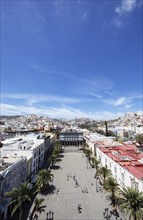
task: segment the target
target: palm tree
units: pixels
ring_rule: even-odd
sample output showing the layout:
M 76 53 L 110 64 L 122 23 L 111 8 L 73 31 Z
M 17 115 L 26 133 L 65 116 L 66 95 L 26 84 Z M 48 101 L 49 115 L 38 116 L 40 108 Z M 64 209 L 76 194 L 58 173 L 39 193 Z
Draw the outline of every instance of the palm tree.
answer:
M 125 209 L 126 210 L 126 214 L 129 214 L 129 217 L 130 219 L 139 220 L 143 218 L 143 192 L 139 192 L 139 191 L 140 190 L 129 187 L 126 187 L 128 188 L 124 188 L 122 192 L 121 190 L 121 198 L 119 200 L 119 207 L 120 205 L 121 209 Z
M 115 207 L 116 201 L 116 197 L 115 193 L 118 192 L 119 188 L 119 185 L 115 179 L 111 176 L 110 176 L 106 179 L 105 180 L 103 184 L 104 189 L 108 192 L 111 193 L 111 198 L 110 196 L 111 201 L 111 205 L 112 203 Z
M 55 165 L 57 158 L 57 154 L 53 153 L 52 153 L 51 157 L 49 159 L 51 167 Z
M 9 205 L 13 205 L 13 207 L 11 215 L 12 217 L 13 215 L 16 211 L 17 210 L 19 209 L 20 210 L 19 219 L 20 220 L 22 219 L 23 209 L 25 202 L 29 201 L 29 202 L 31 201 L 30 196 L 30 190 L 27 183 L 25 183 L 21 184 L 18 188 L 13 188 L 11 191 L 6 193 L 6 197 L 9 197 L 10 199 Z
M 53 179 L 53 174 L 52 174 L 50 169 L 46 170 L 48 169 L 43 169 L 39 171 L 37 179 L 36 184 L 38 187 L 39 188 L 44 189 L 47 185 L 48 187 L 50 181 L 51 183 Z
M 95 177 L 96 178 L 98 174 L 98 172 L 100 161 L 96 159 L 95 162 L 94 160 L 96 170 Z
M 95 163 L 96 159 L 97 158 L 93 157 L 91 159 L 93 169 L 95 167 Z
M 37 212 L 41 213 L 44 212 L 44 206 L 42 206 L 42 204 L 44 200 L 43 198 L 36 198 L 34 202 L 35 207 L 34 205 L 34 211 L 32 215 L 33 218 L 34 214 L 36 214 L 36 212 L 39 213 Z
M 36 212 L 42 213 L 40 212 L 44 211 L 44 206 L 43 208 L 42 204 L 44 200 L 43 198 L 36 198 L 34 202 L 34 208 L 30 216 L 30 220 L 33 220 L 33 215 L 35 217 L 36 214 L 37 216 Z
M 34 202 L 35 206 L 35 211 L 39 212 L 37 211 L 42 212 L 40 211 L 42 207 L 43 206 L 41 206 L 44 200 L 43 198 L 36 198 Z
M 105 167 L 102 167 L 96 172 L 103 177 L 103 181 L 105 181 L 106 177 L 110 176 L 111 174 L 111 170 Z
M 85 153 L 87 157 L 89 160 L 90 161 L 92 153 L 92 150 L 87 148 L 85 149 Z

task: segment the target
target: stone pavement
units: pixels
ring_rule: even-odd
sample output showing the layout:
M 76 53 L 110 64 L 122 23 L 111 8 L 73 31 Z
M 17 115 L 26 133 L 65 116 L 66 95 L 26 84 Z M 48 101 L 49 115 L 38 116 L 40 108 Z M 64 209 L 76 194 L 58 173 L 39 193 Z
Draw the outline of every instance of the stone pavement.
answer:
M 75 219 L 84 220 L 100 220 L 104 219 L 103 213 L 105 210 L 105 208 L 109 208 L 110 201 L 106 201 L 106 196 L 108 195 L 100 191 L 96 193 L 96 180 L 94 177 L 95 173 L 95 169 L 90 167 L 90 166 L 87 162 L 87 160 L 82 152 L 68 152 L 63 154 L 64 157 L 61 158 L 61 161 L 56 164 L 60 166 L 60 169 L 52 170 L 52 172 L 54 175 L 53 185 L 56 187 L 53 194 L 44 195 L 38 194 L 38 198 L 39 197 L 45 198 L 44 199 L 43 205 L 47 207 L 45 207 L 45 211 L 39 214 L 38 220 L 46 220 L 50 219 L 49 212 L 53 213 L 53 220 L 70 220 Z M 80 209 L 81 212 L 78 211 L 78 205 L 80 204 L 82 209 Z M 112 220 L 117 219 L 114 217 L 109 218 Z M 99 184 L 98 187 L 99 190 Z

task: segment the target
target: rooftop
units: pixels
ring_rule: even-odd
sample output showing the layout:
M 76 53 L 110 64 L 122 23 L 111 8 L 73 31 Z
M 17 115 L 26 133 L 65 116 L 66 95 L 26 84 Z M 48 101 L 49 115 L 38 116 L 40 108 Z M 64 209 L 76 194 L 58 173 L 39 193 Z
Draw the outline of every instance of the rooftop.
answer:
M 119 146 L 103 147 L 99 147 L 102 152 L 106 154 L 112 159 L 116 162 L 118 163 L 126 169 L 133 175 L 137 178 L 141 180 L 142 178 L 143 180 L 143 163 L 141 162 L 143 157 L 143 153 L 137 152 L 137 149 L 135 145 L 124 145 L 126 144 Z

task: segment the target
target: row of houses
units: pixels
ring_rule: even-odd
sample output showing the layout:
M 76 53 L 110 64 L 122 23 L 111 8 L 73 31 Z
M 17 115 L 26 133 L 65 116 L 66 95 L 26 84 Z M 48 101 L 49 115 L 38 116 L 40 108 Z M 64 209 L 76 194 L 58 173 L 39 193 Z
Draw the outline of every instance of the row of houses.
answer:
M 32 188 L 32 186 L 35 182 L 37 173 L 42 166 L 44 162 L 44 158 L 47 153 L 51 151 L 55 140 L 55 136 L 53 135 L 45 137 L 46 136 L 34 134 L 29 134 L 31 135 L 25 135 L 16 137 L 12 139 L 8 139 L 4 141 L 1 143 L 0 154 L 0 202 L 1 200 L 0 207 L 1 217 L 2 219 L 6 219 L 8 208 L 9 199 L 4 197 L 5 193 L 12 190 L 13 188 L 17 188 L 21 183 L 27 182 L 28 183 L 30 188 Z
M 132 187 L 138 189 L 140 190 L 138 191 L 143 191 L 143 154 L 137 146 L 133 144 L 126 144 L 128 143 L 121 144 L 115 141 L 114 138 L 106 137 L 95 133 L 93 134 L 89 134 L 84 136 L 84 138 L 89 146 L 90 149 L 92 150 L 93 154 L 96 154 L 96 158 L 100 161 L 100 165 L 106 167 L 111 170 L 113 176 L 117 181 L 120 184 L 121 188 L 128 187 Z

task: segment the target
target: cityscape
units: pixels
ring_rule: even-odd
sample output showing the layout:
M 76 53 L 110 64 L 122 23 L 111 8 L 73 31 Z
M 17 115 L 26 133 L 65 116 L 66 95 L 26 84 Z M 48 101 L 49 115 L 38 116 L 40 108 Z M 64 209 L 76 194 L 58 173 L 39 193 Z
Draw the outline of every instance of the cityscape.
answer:
M 143 220 L 143 86 L 142 53 L 143 43 L 142 36 L 143 28 L 142 24 L 143 0 L 135 0 L 102 1 L 94 0 L 16 0 L 0 0 L 1 28 L 0 48 L 1 56 L 0 81 L 1 92 L 0 107 L 0 220 L 131 220 Z
M 129 219 L 130 215 L 134 217 L 130 212 L 126 214 L 127 208 L 122 208 L 123 203 L 118 202 L 124 199 L 120 195 L 123 189 L 132 190 L 137 193 L 140 198 L 132 197 L 136 200 L 139 211 L 137 219 L 142 219 L 143 185 L 143 118 L 141 112 L 131 112 L 122 117 L 113 120 L 105 121 L 99 121 L 81 118 L 81 119 L 66 120 L 52 119 L 37 115 L 17 116 L 1 116 L 0 123 L 1 123 L 0 162 L 0 183 L 1 219 L 68 219 Z M 20 198 L 13 196 L 19 192 L 24 193 L 34 200 L 30 201 L 21 197 Z M 13 208 L 17 207 L 11 216 L 10 205 L 12 201 Z M 18 217 L 18 211 L 23 210 L 23 206 L 28 210 L 24 213 L 21 211 Z M 115 193 L 113 196 L 110 190 L 115 187 Z M 22 202 L 22 198 L 24 203 L 16 203 L 18 199 Z M 23 192 L 21 187 L 27 187 Z M 128 197 L 130 203 L 132 198 Z

